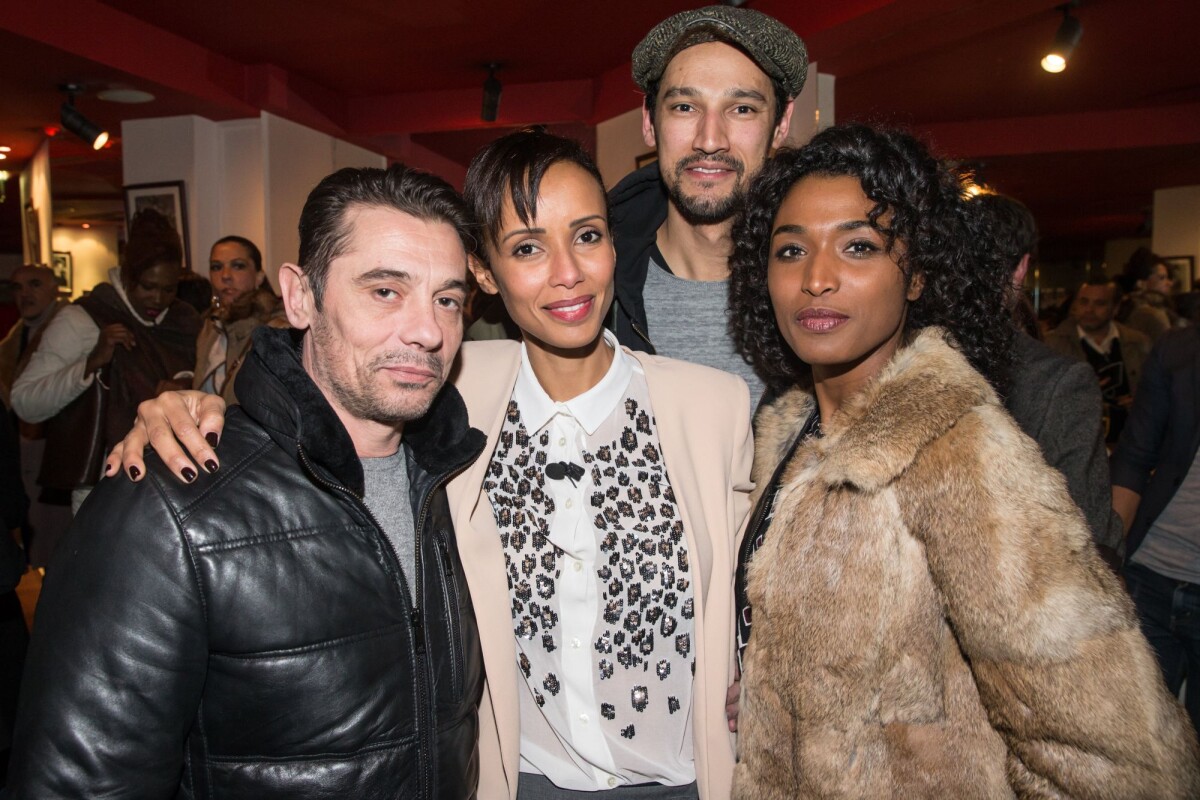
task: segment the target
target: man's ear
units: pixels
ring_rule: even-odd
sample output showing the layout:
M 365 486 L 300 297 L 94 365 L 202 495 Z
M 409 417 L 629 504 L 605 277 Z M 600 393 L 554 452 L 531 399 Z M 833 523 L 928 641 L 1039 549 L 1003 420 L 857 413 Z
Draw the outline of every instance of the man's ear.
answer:
M 488 294 L 495 295 L 499 293 L 499 289 L 495 282 L 491 269 L 480 259 L 472 254 L 468 259 L 469 268 L 481 290 Z
M 642 130 L 644 142 L 648 147 L 657 148 L 656 135 L 648 106 L 644 100 L 642 108 Z
M 282 299 L 287 317 L 292 327 L 302 330 L 309 328 L 316 310 L 315 303 L 308 277 L 298 265 L 285 262 L 280 268 L 279 277 Z
M 771 149 L 774 150 L 782 146 L 787 137 L 790 127 L 790 122 L 794 109 L 795 99 L 790 99 L 787 103 L 779 122 L 775 129 L 772 139 Z

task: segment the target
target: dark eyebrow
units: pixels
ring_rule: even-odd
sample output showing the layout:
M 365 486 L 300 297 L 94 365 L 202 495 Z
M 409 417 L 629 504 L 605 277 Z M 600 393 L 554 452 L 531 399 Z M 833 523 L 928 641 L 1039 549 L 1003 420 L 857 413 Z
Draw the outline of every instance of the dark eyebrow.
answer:
M 512 231 L 504 236 L 500 241 L 506 241 L 515 236 L 521 236 L 535 234 L 545 234 L 546 230 L 543 228 L 520 228 Z
M 455 279 L 449 279 L 442 284 L 437 291 L 440 292 L 451 290 L 458 290 L 464 292 L 464 293 L 468 291 L 468 286 L 465 280 Z
M 761 93 L 755 90 L 736 87 L 731 87 L 722 94 L 727 98 L 756 100 L 765 103 L 768 99 Z M 695 98 L 701 96 L 701 90 L 691 87 L 683 86 L 681 87 L 673 87 L 664 93 L 663 97 L 664 101 L 679 97 L 688 98 Z
M 835 228 L 839 231 L 846 231 L 857 230 L 863 228 L 873 228 L 869 221 L 865 220 L 850 220 L 838 224 Z M 778 235 L 786 233 L 801 235 L 808 231 L 804 226 L 789 224 L 785 224 L 777 227 L 772 233 L 772 238 Z
M 364 273 L 355 278 L 355 283 L 361 285 L 369 283 L 378 280 L 391 279 L 406 283 L 412 281 L 412 277 L 407 271 L 385 268 L 377 268 Z
M 593 220 L 605 221 L 604 215 L 600 214 L 592 214 L 574 220 L 570 223 L 570 227 L 574 228 Z

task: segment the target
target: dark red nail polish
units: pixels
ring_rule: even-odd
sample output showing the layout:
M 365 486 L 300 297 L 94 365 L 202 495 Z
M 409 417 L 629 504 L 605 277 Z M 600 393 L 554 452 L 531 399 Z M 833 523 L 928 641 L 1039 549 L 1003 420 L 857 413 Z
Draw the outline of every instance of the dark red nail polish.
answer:
M 211 459 L 206 461 L 204 465 L 206 470 L 210 473 L 216 472 L 218 468 L 218 463 Z
M 131 479 L 136 480 L 142 474 L 139 468 L 135 466 L 131 466 L 128 470 L 129 475 Z
M 214 432 L 210 432 L 205 435 L 206 440 L 210 446 L 215 448 L 219 444 L 219 439 L 218 435 Z
M 197 474 L 194 470 L 189 467 L 185 467 L 185 468 L 181 470 L 181 474 L 185 481 L 189 483 L 193 482 L 196 478 Z

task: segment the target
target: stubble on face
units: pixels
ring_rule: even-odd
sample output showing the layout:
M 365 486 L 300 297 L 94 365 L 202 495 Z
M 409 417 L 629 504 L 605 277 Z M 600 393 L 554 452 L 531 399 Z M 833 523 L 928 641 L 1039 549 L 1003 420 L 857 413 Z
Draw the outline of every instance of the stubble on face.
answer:
M 673 171 L 673 179 L 668 186 L 669 198 L 684 219 L 691 225 L 710 225 L 725 222 L 741 211 L 745 203 L 746 189 L 744 184 L 745 166 L 741 160 L 724 154 L 711 154 L 696 153 L 676 161 Z M 694 195 L 687 194 L 681 189 L 686 170 L 701 162 L 717 162 L 736 172 L 736 181 L 731 191 L 724 196 Z
M 319 375 L 318 383 L 328 388 L 337 403 L 353 417 L 389 426 L 396 426 L 425 416 L 444 383 L 445 365 L 440 353 L 426 353 L 400 348 L 375 355 L 364 363 L 355 363 L 351 353 L 325 316 L 318 313 L 310 326 L 309 333 L 313 340 L 313 368 Z M 386 370 L 404 365 L 420 366 L 428 369 L 439 378 L 427 383 L 410 383 L 398 381 L 387 375 Z

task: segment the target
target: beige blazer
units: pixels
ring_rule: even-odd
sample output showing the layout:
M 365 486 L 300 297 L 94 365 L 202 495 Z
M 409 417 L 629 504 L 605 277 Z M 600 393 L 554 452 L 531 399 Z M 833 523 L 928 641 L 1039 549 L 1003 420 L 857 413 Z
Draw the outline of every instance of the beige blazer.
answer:
M 693 578 L 696 601 L 696 663 L 693 702 L 694 752 L 700 798 L 722 800 L 730 796 L 735 750 L 724 716 L 725 692 L 731 680 L 734 648 L 733 589 L 737 547 L 749 509 L 752 446 L 748 389 L 740 378 L 711 368 L 626 350 L 644 369 L 667 472 L 680 507 L 692 563 L 700 565 Z M 520 344 L 512 341 L 464 342 L 453 380 L 466 401 L 471 424 L 488 434 L 488 444 L 483 456 L 447 486 L 461 558 L 478 619 L 487 680 L 480 708 L 480 800 L 511 800 L 516 796 L 519 765 L 520 720 L 518 692 L 526 691 L 519 680 L 504 557 L 492 509 L 482 487 L 485 471 L 499 436 L 520 364 Z

